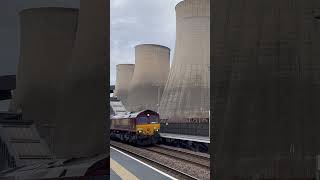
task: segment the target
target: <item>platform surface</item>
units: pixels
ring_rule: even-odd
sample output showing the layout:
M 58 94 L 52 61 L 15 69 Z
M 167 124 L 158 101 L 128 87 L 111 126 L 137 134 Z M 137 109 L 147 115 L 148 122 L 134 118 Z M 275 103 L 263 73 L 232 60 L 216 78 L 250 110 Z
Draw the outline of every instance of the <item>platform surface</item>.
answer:
M 176 179 L 158 170 L 153 169 L 153 167 L 146 164 L 118 150 L 111 147 L 110 150 L 110 179 L 113 180 L 128 179 L 133 180 L 137 179 L 146 180 L 165 180 Z
M 186 140 L 193 141 L 197 142 L 210 143 L 210 139 L 209 137 L 201 136 L 186 135 L 180 134 L 164 133 L 160 133 L 160 136 L 164 138 L 178 139 L 182 140 Z

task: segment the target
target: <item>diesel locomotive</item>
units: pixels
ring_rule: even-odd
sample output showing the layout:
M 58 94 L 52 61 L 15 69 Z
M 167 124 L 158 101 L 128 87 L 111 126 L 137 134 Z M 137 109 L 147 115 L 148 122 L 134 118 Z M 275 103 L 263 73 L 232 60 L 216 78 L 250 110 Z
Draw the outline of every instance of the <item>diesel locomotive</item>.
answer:
M 110 118 L 110 137 L 114 139 L 118 139 L 125 142 L 140 145 L 148 145 L 155 144 L 159 141 L 160 137 L 159 133 L 160 129 L 159 114 L 156 112 L 149 110 L 145 110 L 139 112 L 131 113 L 123 115 L 116 115 Z

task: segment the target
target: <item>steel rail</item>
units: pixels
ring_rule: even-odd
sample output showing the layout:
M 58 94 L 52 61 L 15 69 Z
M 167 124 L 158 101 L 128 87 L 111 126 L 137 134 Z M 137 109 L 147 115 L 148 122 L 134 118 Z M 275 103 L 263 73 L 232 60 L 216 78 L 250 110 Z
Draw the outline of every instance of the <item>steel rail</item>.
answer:
M 162 169 L 164 169 L 174 174 L 180 178 L 177 179 L 195 180 L 199 180 L 199 179 L 186 173 L 176 169 L 169 167 L 169 166 L 157 161 L 139 154 L 139 153 L 134 152 L 124 148 L 124 147 L 110 143 L 110 146 L 126 153 L 135 157 L 149 163 L 154 164 L 161 168 Z
M 158 151 L 152 148 L 145 148 L 146 150 L 160 154 L 166 156 L 183 161 L 187 163 L 193 164 L 199 166 L 203 168 L 210 169 L 210 165 L 209 164 L 211 163 L 208 163 L 208 165 L 194 161 L 193 161 L 189 159 L 180 157 L 170 154 L 164 152 Z M 187 153 L 183 153 L 185 152 L 181 153 L 188 156 L 193 155 L 193 157 L 194 157 L 198 158 L 199 156 L 193 154 Z M 170 152 L 176 152 L 180 153 L 182 151 L 171 151 L 171 149 L 169 149 Z M 164 150 L 168 150 L 167 148 L 161 148 Z M 210 161 L 209 160 L 208 157 L 206 160 Z M 203 157 L 199 157 L 201 158 Z M 200 159 L 202 160 L 204 159 Z

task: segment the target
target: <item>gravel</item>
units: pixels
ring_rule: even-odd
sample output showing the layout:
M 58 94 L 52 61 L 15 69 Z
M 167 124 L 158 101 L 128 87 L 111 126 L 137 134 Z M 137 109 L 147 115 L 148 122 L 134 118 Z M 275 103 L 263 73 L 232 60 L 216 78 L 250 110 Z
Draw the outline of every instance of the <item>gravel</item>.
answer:
M 184 151 L 182 152 L 179 150 L 177 151 L 171 148 L 162 147 L 154 146 L 156 147 L 152 147 L 148 148 L 148 150 L 157 151 L 155 152 L 163 153 L 167 154 L 167 155 L 182 159 L 189 162 L 198 164 L 198 166 L 207 166 L 209 169 L 210 165 L 210 159 L 206 158 L 202 156 L 197 155 L 193 153 L 185 152 Z

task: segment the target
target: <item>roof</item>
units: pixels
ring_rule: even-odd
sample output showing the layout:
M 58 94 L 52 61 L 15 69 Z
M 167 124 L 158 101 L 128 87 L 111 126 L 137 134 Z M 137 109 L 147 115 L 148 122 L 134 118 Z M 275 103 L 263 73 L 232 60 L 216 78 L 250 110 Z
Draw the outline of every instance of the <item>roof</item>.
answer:
M 151 110 L 146 109 L 148 110 L 144 110 L 136 112 L 128 112 L 128 113 L 123 115 L 123 114 L 113 116 L 112 119 L 116 119 L 129 118 L 135 118 L 141 113 L 146 111 L 150 111 L 155 112 Z
M 49 160 L 54 158 L 47 145 L 40 137 L 33 123 L 33 121 L 27 120 L 18 119 L 20 115 L 9 114 L 5 114 L 1 113 L 2 117 L 0 119 L 0 142 L 2 142 L 0 146 L 8 152 L 7 154 L 0 154 L 0 159 L 11 159 L 15 162 L 12 164 L 7 164 L 7 168 L 10 167 L 14 167 L 19 166 L 26 165 L 37 162 L 37 163 Z M 9 119 L 5 118 L 9 116 Z M 16 119 L 13 117 L 16 116 Z
M 36 163 L 27 166 L 23 166 L 15 168 L 0 172 L 0 177 L 10 179 L 9 177 L 13 177 L 27 179 L 35 179 L 33 178 L 40 179 L 52 178 L 65 177 L 78 177 L 85 176 L 89 169 L 97 163 L 105 161 L 107 164 L 107 160 L 110 157 L 106 154 L 101 154 L 93 157 L 80 158 L 62 159 L 57 159 L 44 162 Z M 109 168 L 105 170 L 109 172 Z
M 16 76 L 14 75 L 8 75 L 4 76 L 0 76 L 0 100 L 4 100 L 11 99 L 11 90 L 12 90 L 16 88 Z
M 12 95 L 10 90 L 0 90 L 0 100 L 7 100 L 12 98 Z
M 11 118 L 10 120 L 1 117 L 13 116 L 18 114 L 12 113 L 0 113 L 0 142 L 0 149 L 5 149 L 7 153 L 0 154 L 0 159 L 5 160 L 10 159 L 10 163 L 13 159 L 14 163 L 4 166 L 5 169 L 0 169 L 0 179 L 12 179 L 13 177 L 16 179 L 40 179 L 47 178 L 70 177 L 83 176 L 90 171 L 95 172 L 95 168 L 99 168 L 98 171 L 102 170 L 107 172 L 110 168 L 100 167 L 102 162 L 106 162 L 109 157 L 109 154 L 101 154 L 91 157 L 63 159 L 57 159 L 49 150 L 49 149 L 39 136 L 37 131 L 32 121 Z
M 12 122 L 11 119 L 17 119 L 15 120 L 20 119 L 22 118 L 22 114 L 21 113 L 7 112 L 0 112 L 0 123 L 3 123 L 7 120 L 11 120 L 8 122 Z
M 126 114 L 127 112 L 126 108 L 124 106 L 120 100 L 114 97 L 110 98 L 110 108 L 112 113 L 116 115 L 121 114 Z
M 12 90 L 16 88 L 16 76 L 14 75 L 8 75 L 4 76 L 0 76 L 0 92 L 1 90 L 3 91 L 8 90 L 6 91 L 11 90 Z

